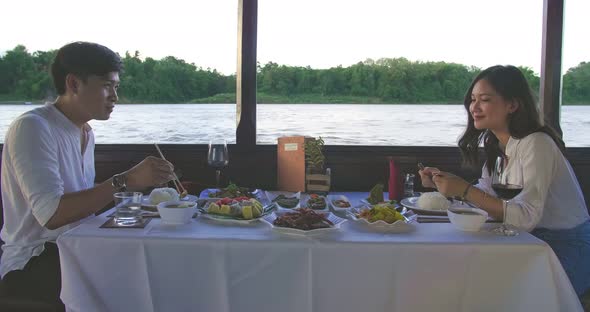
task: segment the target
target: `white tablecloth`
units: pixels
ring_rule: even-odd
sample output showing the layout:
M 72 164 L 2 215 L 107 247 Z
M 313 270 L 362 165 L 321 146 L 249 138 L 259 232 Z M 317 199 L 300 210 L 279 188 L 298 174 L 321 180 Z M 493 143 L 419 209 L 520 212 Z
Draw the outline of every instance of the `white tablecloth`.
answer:
M 471 233 L 458 231 L 450 224 L 418 224 L 413 232 L 401 234 L 374 233 L 347 221 L 338 232 L 316 237 L 297 237 L 274 232 L 263 222 L 247 226 L 228 226 L 199 218 L 186 225 L 170 226 L 161 224 L 159 219 L 154 219 L 143 229 L 100 229 L 107 217 L 99 216 L 62 235 L 58 240 L 62 272 L 62 298 L 69 311 L 150 311 L 383 311 L 582 311 L 578 298 L 553 251 L 545 243 L 526 233 L 513 237 L 496 236 L 486 231 Z

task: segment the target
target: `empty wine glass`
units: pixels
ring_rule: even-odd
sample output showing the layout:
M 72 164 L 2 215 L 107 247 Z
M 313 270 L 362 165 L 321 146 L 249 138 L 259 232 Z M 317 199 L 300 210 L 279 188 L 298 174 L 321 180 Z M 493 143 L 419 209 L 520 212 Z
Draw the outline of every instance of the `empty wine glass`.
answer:
M 501 226 L 492 230 L 495 233 L 499 235 L 510 236 L 514 236 L 518 235 L 518 231 L 513 227 L 508 225 L 506 221 L 508 202 L 523 190 L 523 179 L 522 168 L 516 159 L 510 159 L 507 157 L 498 156 L 492 170 L 492 187 L 500 199 L 502 199 L 503 213 L 503 221 Z M 514 162 L 509 164 L 510 161 Z
M 208 165 L 216 169 L 216 187 L 219 188 L 220 186 L 220 179 L 221 171 L 224 167 L 228 165 L 229 161 L 229 157 L 226 140 L 219 141 L 215 141 L 211 140 L 209 143 L 208 158 Z

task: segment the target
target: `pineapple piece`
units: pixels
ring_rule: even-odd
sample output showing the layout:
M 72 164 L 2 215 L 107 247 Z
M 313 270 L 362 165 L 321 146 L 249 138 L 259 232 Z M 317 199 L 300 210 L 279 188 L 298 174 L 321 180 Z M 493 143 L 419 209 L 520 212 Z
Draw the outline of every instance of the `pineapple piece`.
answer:
M 220 208 L 217 204 L 212 202 L 209 206 L 208 209 L 208 213 L 220 213 Z
M 253 217 L 255 218 L 260 217 L 262 213 L 262 209 L 257 205 L 254 205 L 252 211 Z
M 252 206 L 244 206 L 242 209 L 242 215 L 244 219 L 252 219 L 253 217 L 253 211 Z
M 226 215 L 230 215 L 231 211 L 231 210 L 229 205 L 221 205 L 219 213 L 222 214 Z
M 263 208 L 262 202 L 261 204 L 258 200 L 254 199 L 252 200 L 254 205 L 254 206 L 258 207 L 262 212 Z

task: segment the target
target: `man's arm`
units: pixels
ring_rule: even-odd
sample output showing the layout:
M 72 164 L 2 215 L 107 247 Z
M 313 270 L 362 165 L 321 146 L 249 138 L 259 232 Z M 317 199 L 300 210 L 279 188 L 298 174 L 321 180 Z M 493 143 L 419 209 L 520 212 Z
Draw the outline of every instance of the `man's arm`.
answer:
M 112 186 L 112 178 L 109 179 L 92 188 L 62 195 L 58 206 L 55 212 L 44 226 L 49 229 L 53 230 L 68 224 L 82 219 L 98 211 L 113 200 L 113 194 L 118 191 Z M 148 187 L 159 185 L 167 182 L 173 179 L 172 171 L 173 167 L 168 161 L 158 158 L 150 156 L 134 167 L 124 173 L 127 181 L 127 188 L 134 190 L 142 190 Z
M 112 184 L 112 177 L 90 189 L 77 192 L 64 194 L 61 198 L 58 208 L 53 215 L 45 225 L 46 228 L 53 230 L 63 226 L 82 219 L 100 210 L 110 202 L 113 200 L 113 195 L 116 191 Z

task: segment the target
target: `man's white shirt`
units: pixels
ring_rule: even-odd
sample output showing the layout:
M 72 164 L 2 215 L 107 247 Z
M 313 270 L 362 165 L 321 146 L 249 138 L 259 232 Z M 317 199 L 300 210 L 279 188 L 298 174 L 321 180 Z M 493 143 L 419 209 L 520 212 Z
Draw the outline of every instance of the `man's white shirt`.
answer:
M 60 234 L 75 226 L 78 222 L 61 227 L 55 230 L 50 230 L 44 227 L 55 212 L 63 194 L 79 191 L 93 187 L 95 178 L 94 157 L 94 135 L 89 126 L 87 132 L 87 145 L 83 155 L 81 144 L 81 130 L 75 125 L 52 104 L 48 104 L 25 113 L 17 118 L 11 125 L 6 135 L 2 156 L 1 186 L 4 215 L 4 225 L 0 234 L 4 243 L 2 257 L 0 263 L 0 275 L 4 276 L 9 271 L 23 269 L 31 257 L 39 255 L 44 249 L 44 242 L 55 241 Z

